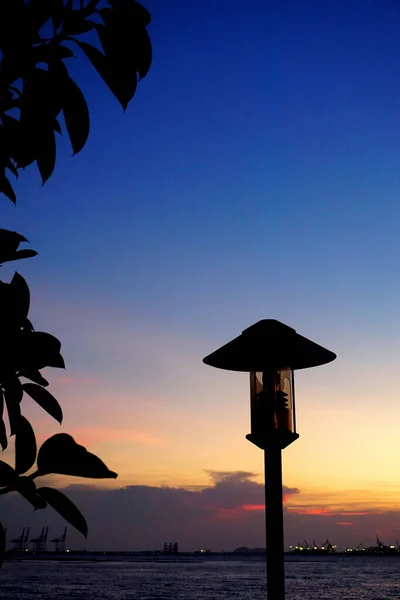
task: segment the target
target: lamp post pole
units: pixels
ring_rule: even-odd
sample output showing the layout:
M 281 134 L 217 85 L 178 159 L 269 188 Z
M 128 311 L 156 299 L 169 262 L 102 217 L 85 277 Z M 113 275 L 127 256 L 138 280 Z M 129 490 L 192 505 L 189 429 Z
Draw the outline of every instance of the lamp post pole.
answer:
M 282 476 L 282 450 L 297 439 L 294 399 L 294 388 L 293 371 L 322 365 L 332 361 L 337 357 L 334 353 L 297 333 L 294 329 L 276 320 L 264 319 L 245 329 L 242 334 L 204 358 L 203 363 L 223 370 L 250 372 L 251 433 L 246 436 L 249 441 L 264 451 L 265 477 L 266 560 L 267 564 L 267 600 L 285 600 Z
M 268 600 L 284 600 L 285 596 L 284 552 L 283 511 L 282 484 L 282 467 L 281 448 L 276 444 L 272 444 L 264 450 L 265 480 L 265 504 L 266 538 L 267 586 L 267 596 Z
M 282 441 L 281 432 L 277 427 L 286 412 L 285 408 L 287 395 L 277 391 L 277 385 L 281 378 L 275 368 L 265 365 L 262 375 L 262 390 L 256 397 L 260 413 L 255 426 L 258 430 L 264 451 L 265 501 L 266 549 L 267 585 L 267 600 L 285 600 L 284 554 L 283 502 L 282 477 Z M 294 398 L 290 400 L 292 407 Z

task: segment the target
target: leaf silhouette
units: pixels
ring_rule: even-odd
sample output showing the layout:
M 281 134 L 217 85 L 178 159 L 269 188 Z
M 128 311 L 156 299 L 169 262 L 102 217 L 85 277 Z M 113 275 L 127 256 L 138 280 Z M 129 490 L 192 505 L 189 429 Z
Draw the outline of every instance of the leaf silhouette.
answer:
M 144 29 L 141 33 L 140 40 L 138 40 L 141 46 L 140 54 L 140 58 L 138 66 L 138 72 L 141 79 L 143 79 L 147 74 L 150 68 L 152 61 L 152 48 L 150 39 L 147 30 Z
M 37 252 L 30 250 L 18 250 L 19 244 L 22 242 L 27 242 L 26 238 L 16 232 L 11 231 L 0 228 L 0 264 L 6 262 L 26 257 L 35 256 L 37 255 Z M 28 253 L 27 255 L 19 254 L 21 253 Z
M 63 109 L 65 122 L 73 150 L 74 155 L 81 151 L 85 144 L 89 135 L 90 125 L 89 113 L 86 101 L 80 89 L 74 81 L 70 77 L 66 77 L 64 84 L 64 102 Z
M 11 159 L 10 159 L 7 164 L 7 168 L 13 173 L 16 178 L 18 178 L 18 171 L 14 164 L 13 163 Z
M 0 487 L 10 486 L 14 485 L 18 479 L 18 475 L 14 469 L 7 463 L 3 461 L 0 461 Z
M 36 251 L 29 249 L 22 249 L 15 252 L 15 253 L 12 257 L 8 258 L 2 260 L 2 262 L 8 262 L 10 261 L 33 257 L 37 256 L 38 253 Z
M 15 435 L 21 418 L 21 411 L 19 402 L 16 399 L 16 397 L 6 391 L 4 395 L 7 409 L 8 416 L 10 427 L 10 431 L 11 435 Z
M 113 63 L 119 65 L 121 73 L 132 74 L 138 72 L 141 79 L 145 77 L 149 70 L 152 60 L 152 49 L 146 26 L 150 21 L 150 15 L 146 9 L 138 3 L 127 0 L 110 0 L 110 4 L 114 7 L 114 11 L 104 7 L 99 10 L 106 28 L 102 30 L 96 27 L 100 39 L 107 57 L 111 59 Z
M 25 320 L 29 310 L 30 296 L 29 289 L 24 279 L 16 272 L 10 284 L 0 282 L 0 314 L 2 314 L 2 336 L 4 341 L 6 331 L 16 330 L 20 330 Z
M 18 377 L 23 377 L 32 381 L 43 387 L 47 387 L 50 383 L 41 375 L 40 371 L 30 370 L 24 370 L 26 371 L 21 371 L 18 373 Z
M 11 403 L 18 405 L 21 403 L 23 395 L 23 391 L 21 382 L 19 380 L 16 376 L 11 379 L 6 383 L 3 384 L 6 400 Z
M 1 418 L 0 421 L 0 444 L 2 448 L 3 452 L 8 446 L 8 442 L 5 424 L 3 418 Z
M 73 437 L 67 434 L 56 434 L 44 442 L 38 452 L 37 465 L 40 475 L 54 473 L 91 478 L 116 478 L 117 474 L 109 470 L 105 464 L 96 456 L 86 450 L 86 448 L 76 443 Z
M 14 253 L 18 248 L 20 243 L 29 241 L 25 237 L 20 234 L 16 232 L 0 228 L 0 250 L 2 255 L 4 251 L 6 254 L 10 253 Z
M 27 419 L 23 416 L 21 416 L 16 430 L 15 449 L 15 469 L 18 474 L 22 474 L 29 470 L 34 464 L 36 459 L 37 449 L 35 435 L 32 427 Z
M 43 332 L 31 331 L 24 330 L 13 336 L 9 341 L 8 347 L 0 347 L 0 363 L 10 365 L 18 371 L 34 371 L 39 370 L 47 366 L 52 367 L 65 368 L 65 364 L 60 352 L 61 345 L 58 339 L 51 335 Z
M 60 135 L 62 135 L 62 131 L 60 123 L 59 123 L 56 118 L 53 123 L 53 127 L 54 131 L 55 131 Z
M 39 31 L 47 21 L 57 13 L 59 14 L 63 9 L 62 0 L 30 0 L 26 7 L 27 17 L 30 21 L 33 28 Z
M 34 400 L 50 415 L 61 424 L 63 417 L 61 406 L 53 395 L 41 386 L 34 383 L 26 383 L 22 385 L 23 390 Z
M 13 310 L 16 315 L 16 319 L 18 323 L 19 323 L 26 319 L 29 311 L 30 303 L 30 293 L 29 288 L 24 278 L 16 272 L 10 284 L 11 289 L 13 297 Z
M 39 150 L 36 157 L 37 164 L 42 178 L 42 185 L 46 182 L 53 172 L 55 167 L 56 157 L 56 142 L 53 128 L 47 124 L 42 127 L 40 132 L 37 134 L 40 138 Z
M 5 174 L 0 177 L 1 181 L 1 189 L 0 191 L 4 193 L 15 205 L 16 201 L 16 195 L 8 178 L 7 178 Z
M 59 491 L 48 487 L 41 487 L 37 489 L 37 493 L 66 520 L 87 538 L 88 529 L 86 521 L 79 510 L 68 497 Z
M 136 77 L 132 73 L 121 72 L 119 65 L 111 61 L 101 52 L 93 46 L 85 42 L 74 39 L 85 54 L 98 73 L 125 110 L 129 102 L 132 98 L 136 89 Z
M 19 478 L 16 489 L 24 498 L 34 506 L 35 510 L 45 508 L 47 505 L 47 503 L 44 498 L 43 498 L 37 494 L 36 486 L 33 480 L 27 477 L 23 476 Z

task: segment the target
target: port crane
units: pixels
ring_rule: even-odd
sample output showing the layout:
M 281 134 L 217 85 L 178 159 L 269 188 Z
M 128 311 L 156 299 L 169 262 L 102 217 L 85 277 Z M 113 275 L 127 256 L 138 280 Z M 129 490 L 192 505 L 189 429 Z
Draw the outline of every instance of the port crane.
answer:
M 299 550 L 303 550 L 304 549 L 303 544 L 299 543 L 297 543 L 296 548 L 297 549 Z
M 18 552 L 26 551 L 30 528 L 25 529 L 25 527 L 24 527 L 21 534 L 18 538 L 14 538 L 9 541 L 13 544 L 13 550 L 20 551 Z
M 67 531 L 67 527 L 65 527 L 63 534 L 59 537 L 51 540 L 55 545 L 55 552 L 65 552 L 65 543 Z
M 356 547 L 356 551 L 364 551 L 366 550 L 364 544 L 362 542 Z
M 330 543 L 329 539 L 326 539 L 326 540 L 322 546 L 323 549 L 328 552 L 334 552 L 336 546 Z
M 47 528 L 43 527 L 41 533 L 38 537 L 30 539 L 29 541 L 33 544 L 33 551 L 40 552 L 46 551 L 46 546 L 48 534 L 48 526 Z

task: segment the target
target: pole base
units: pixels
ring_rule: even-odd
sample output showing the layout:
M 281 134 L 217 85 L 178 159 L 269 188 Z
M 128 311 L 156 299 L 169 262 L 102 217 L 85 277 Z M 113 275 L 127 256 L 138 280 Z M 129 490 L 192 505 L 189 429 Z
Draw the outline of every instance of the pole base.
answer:
M 245 436 L 248 440 L 259 448 L 265 451 L 269 447 L 277 447 L 284 449 L 292 443 L 299 438 L 299 434 L 295 433 L 285 430 L 274 430 L 274 431 L 265 436 L 261 436 L 251 433 Z

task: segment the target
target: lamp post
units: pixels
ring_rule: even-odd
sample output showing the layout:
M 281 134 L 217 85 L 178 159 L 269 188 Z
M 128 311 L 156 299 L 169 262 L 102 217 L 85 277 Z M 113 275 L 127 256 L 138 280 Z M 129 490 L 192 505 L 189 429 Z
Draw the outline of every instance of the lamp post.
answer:
M 205 364 L 221 369 L 246 372 L 250 372 L 250 391 L 251 433 L 246 436 L 248 440 L 264 451 L 265 479 L 266 546 L 267 572 L 267 600 L 284 600 L 285 595 L 284 576 L 284 550 L 281 451 L 299 437 L 296 430 L 294 382 L 294 370 L 314 367 L 328 363 L 337 358 L 335 354 L 299 334 L 292 328 L 276 320 L 266 319 L 258 322 L 243 331 L 241 335 L 226 344 L 203 359 Z

